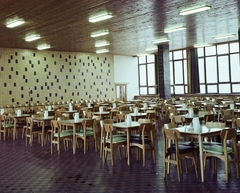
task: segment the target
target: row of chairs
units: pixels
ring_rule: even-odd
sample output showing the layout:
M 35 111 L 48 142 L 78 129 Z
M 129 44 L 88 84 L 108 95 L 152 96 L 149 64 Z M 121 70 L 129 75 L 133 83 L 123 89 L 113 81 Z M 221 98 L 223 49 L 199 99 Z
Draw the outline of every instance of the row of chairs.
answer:
M 32 117 L 27 117 L 25 123 L 22 128 L 22 139 L 25 135 L 26 140 L 26 144 L 32 146 L 34 137 L 37 136 L 39 141 L 41 141 L 40 139 L 48 136 L 46 140 L 50 141 L 51 145 L 51 153 L 53 153 L 53 146 L 57 145 L 58 154 L 60 154 L 60 145 L 63 140 L 64 144 L 65 151 L 69 142 L 72 142 L 73 131 L 70 129 L 63 128 L 57 118 L 51 121 L 51 125 L 48 125 L 45 129 L 44 135 L 42 135 L 42 126 L 35 124 Z M 89 120 L 83 120 L 82 124 L 82 128 L 76 132 L 76 136 L 77 146 L 83 145 L 84 151 L 84 155 L 89 147 L 89 142 L 94 142 L 95 150 L 96 152 L 99 148 L 101 153 L 101 151 L 104 152 L 104 160 L 106 160 L 107 152 L 113 152 L 109 145 L 111 142 L 111 137 L 108 139 L 104 139 L 104 135 L 100 136 L 100 131 L 104 131 L 109 134 L 109 128 L 107 132 L 104 125 L 106 120 L 101 120 L 101 116 L 94 116 L 91 112 L 87 112 Z M 156 136 L 157 131 L 153 122 L 153 116 L 150 114 L 146 117 L 150 119 L 141 119 L 146 121 L 141 124 L 138 137 L 131 136 L 131 147 L 136 147 L 144 149 L 142 153 L 144 159 L 143 164 L 145 167 L 145 141 L 152 149 L 155 138 L 152 136 Z M 0 121 L 4 124 L 0 124 L 1 132 L 3 131 L 4 140 L 6 138 L 6 134 L 10 134 L 13 135 L 13 123 L 7 123 L 6 115 L 0 116 Z M 115 116 L 109 117 L 112 122 L 120 122 L 125 121 L 125 114 L 115 114 Z M 120 137 L 123 142 L 126 141 L 126 135 L 117 131 L 116 136 Z M 60 119 L 69 119 L 69 115 L 62 114 Z M 111 153 L 112 160 L 112 164 L 114 163 L 113 158 L 113 153 Z M 143 132 L 149 134 L 146 139 L 146 134 L 142 135 Z M 79 144 L 78 139 L 82 139 Z M 40 114 L 33 116 L 41 116 Z M 113 145 L 115 142 L 113 139 Z M 105 135 L 108 137 L 110 135 Z M 155 158 L 155 151 L 154 156 Z M 143 136 L 143 138 L 140 137 Z M 153 159 L 156 160 L 156 158 Z

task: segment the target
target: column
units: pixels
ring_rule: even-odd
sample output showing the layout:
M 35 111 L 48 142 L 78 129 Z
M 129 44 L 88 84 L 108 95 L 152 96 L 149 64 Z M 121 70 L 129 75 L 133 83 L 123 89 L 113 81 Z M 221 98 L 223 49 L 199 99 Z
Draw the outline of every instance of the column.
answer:
M 169 52 L 169 45 L 158 45 L 158 49 L 157 62 L 156 68 L 158 75 L 158 89 L 159 97 L 165 99 L 169 99 L 171 98 L 171 94 L 170 77 L 170 71 Z

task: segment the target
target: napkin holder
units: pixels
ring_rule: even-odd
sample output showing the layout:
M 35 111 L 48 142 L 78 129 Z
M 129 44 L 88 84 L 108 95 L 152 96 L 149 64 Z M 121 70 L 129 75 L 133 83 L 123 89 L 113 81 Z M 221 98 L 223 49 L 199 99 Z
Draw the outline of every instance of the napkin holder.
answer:
M 48 118 L 48 111 L 44 111 L 44 118 Z
M 21 116 L 22 112 L 21 114 L 21 109 L 18 109 L 17 112 L 17 116 Z
M 126 116 L 125 114 L 125 122 L 127 126 L 131 126 L 132 120 L 131 115 L 127 114 Z
M 74 116 L 74 120 L 75 122 L 79 121 L 79 113 L 74 113 L 73 116 Z
M 99 113 L 103 113 L 103 107 L 101 105 L 99 108 Z
M 138 107 L 134 107 L 134 114 L 137 115 L 138 113 Z

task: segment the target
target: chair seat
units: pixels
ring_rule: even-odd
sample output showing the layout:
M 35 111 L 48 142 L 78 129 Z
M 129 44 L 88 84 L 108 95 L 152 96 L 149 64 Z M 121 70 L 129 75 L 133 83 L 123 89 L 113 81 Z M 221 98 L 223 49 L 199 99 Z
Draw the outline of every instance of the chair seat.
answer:
M 32 132 L 37 131 L 41 131 L 42 129 L 42 127 L 40 126 L 33 126 L 32 128 Z
M 93 136 L 94 135 L 94 131 L 92 130 L 86 130 L 86 136 Z M 79 136 L 83 137 L 84 135 L 84 134 L 83 130 L 76 132 L 76 135 Z
M 221 145 L 221 142 L 203 142 L 203 146 L 210 146 L 217 145 Z M 198 146 L 199 146 L 199 142 L 195 142 L 195 145 Z
M 123 143 L 127 141 L 125 138 L 119 137 L 113 137 L 112 142 L 114 144 L 119 143 Z M 106 143 L 110 143 L 110 139 L 106 139 Z
M 127 138 L 127 136 L 126 135 L 122 135 L 116 134 L 117 135 L 112 135 L 113 138 Z
M 73 130 L 62 130 L 62 132 L 65 132 L 73 134 Z
M 191 141 L 178 141 L 179 146 L 180 145 L 191 146 L 196 146 L 196 143 Z
M 196 150 L 197 149 L 192 146 L 180 145 L 179 143 L 178 147 L 179 151 L 179 154 L 185 154 Z M 176 154 L 176 150 L 175 145 L 174 143 L 170 148 L 167 149 L 167 152 L 171 154 Z
M 60 135 L 60 137 L 65 137 L 72 136 L 72 133 L 68 132 L 61 132 Z M 55 132 L 54 137 L 58 137 L 58 133 L 56 133 Z
M 141 136 L 138 137 L 130 138 L 130 143 L 144 144 L 143 143 Z M 145 143 L 150 143 L 151 141 L 151 139 L 147 137 L 145 137 L 144 140 Z
M 210 153 L 217 154 L 221 155 L 225 153 L 224 152 L 223 146 L 217 145 L 214 145 L 210 146 L 205 146 L 203 149 L 204 152 L 208 152 Z M 227 153 L 229 153 L 233 152 L 232 148 L 231 147 L 227 147 Z
M 26 126 L 26 123 L 22 122 L 18 122 L 16 126 L 18 127 L 22 127 Z
M 133 138 L 138 138 L 142 136 L 139 134 L 131 134 L 130 138 L 132 139 Z M 146 138 L 149 136 L 147 135 L 143 136 Z
M 14 127 L 14 124 L 10 123 L 9 123 L 5 125 L 5 129 L 6 128 Z M 3 126 L 4 126 L 4 125 L 3 124 Z

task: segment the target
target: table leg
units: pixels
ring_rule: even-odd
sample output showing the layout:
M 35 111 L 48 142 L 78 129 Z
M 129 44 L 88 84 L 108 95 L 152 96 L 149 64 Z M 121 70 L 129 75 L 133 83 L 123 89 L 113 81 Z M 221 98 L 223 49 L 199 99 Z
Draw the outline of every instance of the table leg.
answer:
M 43 120 L 42 125 L 42 135 L 41 144 L 43 147 L 44 143 L 44 139 L 45 125 Z
M 75 154 L 76 150 L 76 135 L 75 137 L 76 133 L 76 126 L 74 123 L 73 128 L 73 154 Z
M 198 139 L 199 141 L 199 149 L 200 159 L 200 163 L 201 177 L 202 182 L 204 182 L 204 165 L 203 161 L 204 163 L 203 156 L 203 139 L 201 135 L 200 134 Z
M 130 165 L 130 131 L 128 128 L 127 133 L 127 148 L 128 162 L 129 167 Z
M 13 136 L 13 140 L 15 140 L 16 136 L 16 123 L 17 121 L 15 117 L 14 120 L 14 125 Z

